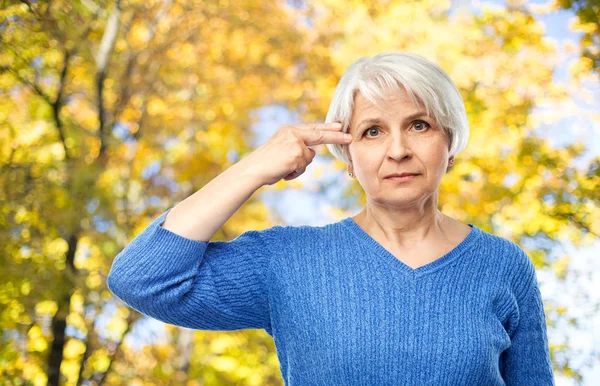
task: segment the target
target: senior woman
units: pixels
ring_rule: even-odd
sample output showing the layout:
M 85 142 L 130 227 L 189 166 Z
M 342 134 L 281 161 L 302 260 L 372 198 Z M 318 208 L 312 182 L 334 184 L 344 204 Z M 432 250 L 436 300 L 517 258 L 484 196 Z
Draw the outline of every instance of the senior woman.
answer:
M 517 244 L 445 215 L 437 207 L 439 184 L 457 154 L 466 147 L 469 131 L 463 100 L 449 76 L 435 64 L 413 53 L 385 53 L 369 58 L 361 58 L 348 68 L 337 86 L 325 123 L 282 126 L 269 140 L 180 203 L 161 214 L 115 257 L 108 279 L 109 289 L 132 308 L 167 323 L 203 330 L 265 329 L 274 339 L 285 385 L 554 385 L 547 339 L 545 315 L 533 263 Z M 325 144 L 334 156 L 346 162 L 350 177 L 358 180 L 368 198 L 361 213 L 324 226 L 276 226 L 262 230 L 249 230 L 230 241 L 210 241 L 211 237 L 259 187 L 300 176 L 316 154 L 310 146 Z

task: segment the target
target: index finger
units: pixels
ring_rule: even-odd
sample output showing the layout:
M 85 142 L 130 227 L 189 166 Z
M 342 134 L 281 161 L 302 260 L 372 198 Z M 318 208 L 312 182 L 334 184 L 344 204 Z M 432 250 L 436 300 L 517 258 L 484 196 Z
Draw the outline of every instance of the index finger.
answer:
M 293 125 L 294 127 L 299 128 L 305 130 L 320 130 L 337 131 L 341 129 L 342 129 L 342 124 L 339 122 L 331 122 L 327 123 L 319 123 L 301 124 L 297 124 Z
M 348 144 L 352 141 L 352 137 L 350 134 L 337 131 L 312 129 L 314 130 L 303 130 L 298 132 L 304 142 L 307 146 L 323 144 Z

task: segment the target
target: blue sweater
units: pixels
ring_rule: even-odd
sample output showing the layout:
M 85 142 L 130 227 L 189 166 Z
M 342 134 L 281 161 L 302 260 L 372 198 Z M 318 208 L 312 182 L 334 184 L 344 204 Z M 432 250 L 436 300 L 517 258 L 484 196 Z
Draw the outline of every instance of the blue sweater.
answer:
M 541 386 L 554 384 L 547 337 L 545 315 L 534 267 L 527 255 L 517 244 L 469 224 L 471 232 L 458 246 L 437 260 L 416 269 L 404 264 L 365 232 L 351 217 L 323 226 L 276 226 L 260 231 L 247 231 L 231 241 L 200 242 L 183 237 L 161 227 L 170 208 L 157 218 L 122 250 L 115 259 L 108 277 L 108 286 L 112 293 L 136 310 L 166 323 L 202 330 L 264 329 L 274 340 L 285 385 L 530 385 Z

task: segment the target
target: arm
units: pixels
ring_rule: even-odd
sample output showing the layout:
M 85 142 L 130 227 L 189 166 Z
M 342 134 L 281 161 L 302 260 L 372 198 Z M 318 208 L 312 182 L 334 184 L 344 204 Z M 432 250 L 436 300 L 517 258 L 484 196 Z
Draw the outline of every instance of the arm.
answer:
M 502 376 L 508 386 L 513 385 L 555 385 L 547 338 L 546 321 L 541 295 L 535 274 L 535 270 L 532 265 L 533 278 L 529 280 L 529 286 L 524 290 L 524 294 L 517 300 L 518 308 L 518 323 L 515 329 L 510 333 L 511 346 L 501 354 L 501 370 Z
M 230 242 L 209 242 L 213 235 L 257 189 L 266 184 L 273 184 L 282 179 L 289 180 L 302 175 L 317 153 L 306 146 L 330 143 L 348 143 L 352 140 L 339 131 L 343 128 L 339 122 L 307 125 L 285 125 L 257 149 L 222 173 L 197 192 L 163 214 L 141 233 L 115 258 L 108 279 L 109 289 L 118 297 L 137 310 L 165 322 L 198 329 L 222 329 L 265 328 L 269 333 L 270 321 L 267 285 L 272 251 L 280 252 L 281 248 L 269 244 L 278 242 L 281 227 L 275 227 L 261 232 L 249 231 Z
M 160 226 L 169 212 L 168 210 L 156 219 L 145 229 L 115 258 L 108 277 L 108 286 L 112 293 L 136 310 L 163 322 L 195 329 L 214 330 L 235 330 L 253 328 L 271 330 L 267 283 L 271 254 L 269 244 L 279 239 L 279 231 L 283 227 L 278 226 L 260 231 L 247 231 L 231 241 L 202 242 L 185 238 Z
M 275 231 L 250 231 L 229 242 L 208 242 L 213 235 L 234 212 L 263 184 L 243 159 L 219 175 L 200 190 L 157 218 L 125 247 L 115 258 L 107 280 L 108 287 L 117 297 L 136 310 L 164 322 L 196 329 L 229 330 L 248 328 L 267 328 L 270 323 L 266 286 L 266 278 L 270 260 L 269 243 L 276 241 Z
M 162 227 L 186 238 L 198 241 L 209 241 L 212 237 L 223 225 L 252 195 L 258 189 L 264 185 L 261 179 L 254 172 L 247 158 L 243 158 L 212 180 L 201 189 L 178 204 L 168 212 Z

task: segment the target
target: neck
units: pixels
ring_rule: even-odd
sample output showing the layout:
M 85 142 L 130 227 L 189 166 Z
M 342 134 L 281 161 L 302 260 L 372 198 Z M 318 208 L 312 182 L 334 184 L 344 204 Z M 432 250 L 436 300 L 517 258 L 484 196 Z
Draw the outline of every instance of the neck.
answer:
M 399 207 L 391 207 L 368 201 L 364 209 L 355 218 L 368 233 L 400 249 L 412 249 L 436 240 L 448 238 L 448 225 L 450 225 L 450 218 L 442 213 L 437 208 L 437 200 L 433 199 L 421 206 Z

